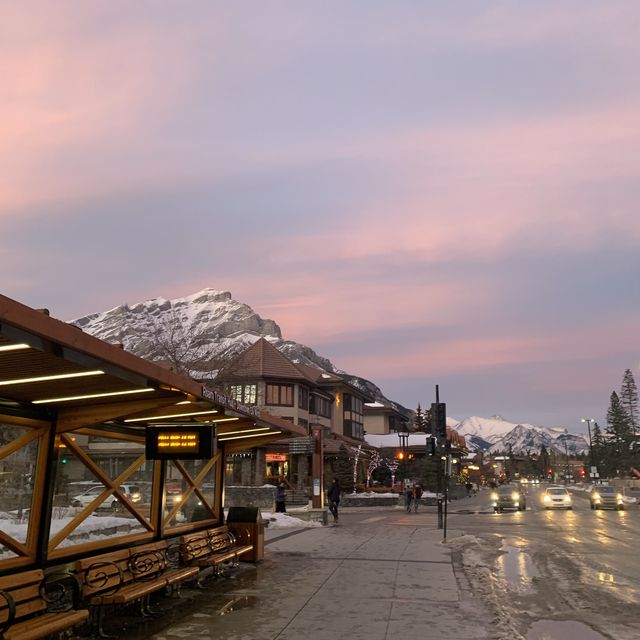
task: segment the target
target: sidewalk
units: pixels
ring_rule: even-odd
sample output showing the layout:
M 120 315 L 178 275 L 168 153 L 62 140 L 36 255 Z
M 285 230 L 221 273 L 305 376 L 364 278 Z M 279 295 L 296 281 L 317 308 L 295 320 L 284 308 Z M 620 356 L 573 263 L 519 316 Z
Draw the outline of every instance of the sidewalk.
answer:
M 148 636 L 157 640 L 199 639 L 236 640 L 326 640 L 334 638 L 373 640 L 412 639 L 481 640 L 490 638 L 484 610 L 456 580 L 450 550 L 442 541 L 442 531 L 436 529 L 433 513 L 407 514 L 373 510 L 358 523 L 344 509 L 340 526 L 297 529 L 278 529 L 266 532 L 265 560 L 257 566 L 244 566 L 236 576 L 213 581 L 197 604 L 179 612 L 165 627 Z M 458 535 L 451 530 L 449 540 Z

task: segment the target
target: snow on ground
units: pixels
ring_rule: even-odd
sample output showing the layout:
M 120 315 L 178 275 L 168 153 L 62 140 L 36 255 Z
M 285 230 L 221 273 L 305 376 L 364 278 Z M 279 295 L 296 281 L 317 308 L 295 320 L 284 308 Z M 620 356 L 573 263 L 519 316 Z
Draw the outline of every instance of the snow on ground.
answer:
M 262 516 L 263 520 L 267 521 L 269 529 L 294 528 L 304 528 L 321 527 L 323 526 L 321 522 L 315 521 L 303 520 L 287 513 L 277 513 L 266 511 L 262 511 Z

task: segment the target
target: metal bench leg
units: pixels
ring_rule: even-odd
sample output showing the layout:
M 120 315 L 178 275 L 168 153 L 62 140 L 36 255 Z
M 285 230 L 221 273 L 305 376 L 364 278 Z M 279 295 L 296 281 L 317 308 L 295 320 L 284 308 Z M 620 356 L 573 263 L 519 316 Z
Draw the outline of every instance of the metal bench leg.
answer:
M 106 607 L 102 606 L 98 606 L 98 635 L 102 638 L 115 638 L 115 635 L 107 634 L 104 630 L 103 626 L 104 618 L 104 611 Z

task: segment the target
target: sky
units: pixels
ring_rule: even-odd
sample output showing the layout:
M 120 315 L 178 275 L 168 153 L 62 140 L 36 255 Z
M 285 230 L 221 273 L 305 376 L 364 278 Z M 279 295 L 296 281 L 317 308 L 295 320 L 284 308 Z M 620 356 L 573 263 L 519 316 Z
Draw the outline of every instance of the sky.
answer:
M 0 5 L 0 262 L 3 294 L 65 320 L 156 297 L 181 297 L 207 287 L 226 291 L 280 325 L 285 338 L 308 345 L 342 369 L 375 382 L 388 397 L 411 408 L 433 402 L 436 385 L 451 417 L 502 415 L 510 421 L 581 430 L 581 416 L 604 422 L 611 392 L 619 389 L 626 368 L 640 381 L 639 329 L 640 196 L 640 3 L 630 1 L 538 0 L 516 2 L 329 0 L 321 2 L 97 1 L 33 2 Z

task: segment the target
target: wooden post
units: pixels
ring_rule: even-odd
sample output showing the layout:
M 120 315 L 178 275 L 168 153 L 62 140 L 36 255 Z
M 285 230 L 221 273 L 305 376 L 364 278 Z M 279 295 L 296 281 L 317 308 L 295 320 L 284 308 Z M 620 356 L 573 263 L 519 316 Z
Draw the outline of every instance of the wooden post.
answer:
M 323 454 L 323 426 L 315 423 L 311 428 L 313 448 L 312 457 L 312 508 L 316 509 L 320 509 L 324 508 L 324 475 L 323 471 L 324 467 Z

